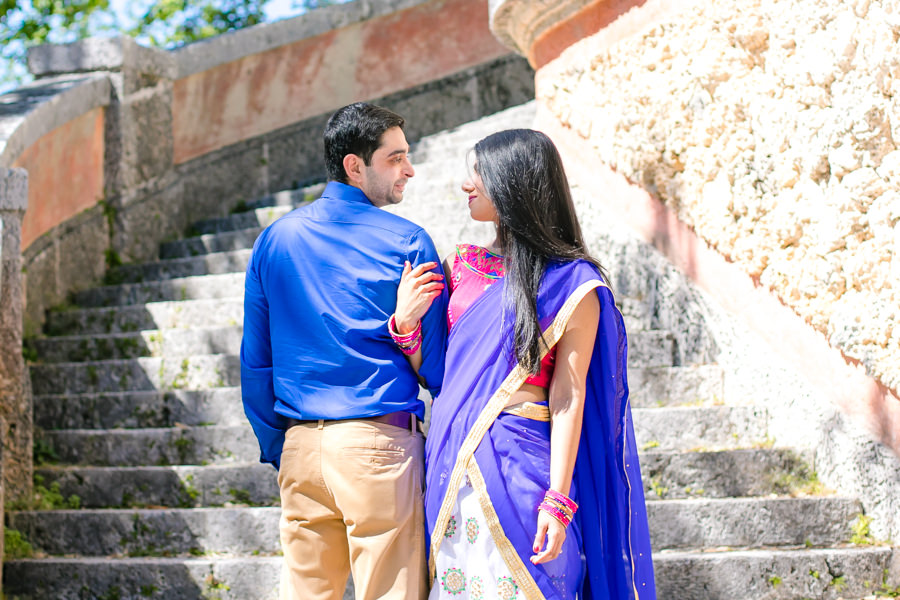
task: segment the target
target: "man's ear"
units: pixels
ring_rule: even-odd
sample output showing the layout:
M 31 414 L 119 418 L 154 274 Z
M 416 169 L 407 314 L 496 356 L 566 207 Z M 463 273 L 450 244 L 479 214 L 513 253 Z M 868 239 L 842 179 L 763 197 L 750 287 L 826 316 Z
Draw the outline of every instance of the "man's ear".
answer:
M 343 166 L 349 183 L 356 185 L 358 187 L 363 178 L 362 171 L 365 165 L 362 159 L 358 156 L 354 154 L 346 154 L 343 159 Z

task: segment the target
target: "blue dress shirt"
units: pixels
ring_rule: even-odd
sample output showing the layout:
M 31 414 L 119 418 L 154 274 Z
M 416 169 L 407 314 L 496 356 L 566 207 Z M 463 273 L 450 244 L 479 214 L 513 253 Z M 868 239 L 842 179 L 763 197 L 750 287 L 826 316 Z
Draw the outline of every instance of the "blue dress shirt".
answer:
M 244 322 L 241 350 L 241 383 L 244 409 L 260 443 L 262 461 L 278 466 L 288 419 L 344 419 L 380 415 L 402 410 L 425 416 L 416 375 L 388 333 L 387 321 L 395 309 L 397 288 L 406 260 L 414 266 L 431 260 L 441 264 L 432 241 L 420 226 L 374 206 L 359 188 L 330 181 L 321 198 L 282 217 L 263 231 L 255 242 L 245 279 Z M 434 396 L 441 385 L 447 333 L 446 316 L 447 295 L 446 287 L 423 318 L 423 363 L 419 373 Z

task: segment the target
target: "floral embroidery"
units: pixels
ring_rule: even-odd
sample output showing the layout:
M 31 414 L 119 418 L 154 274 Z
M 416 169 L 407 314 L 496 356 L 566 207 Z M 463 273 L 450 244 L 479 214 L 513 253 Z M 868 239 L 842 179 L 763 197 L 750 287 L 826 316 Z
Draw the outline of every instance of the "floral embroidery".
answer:
M 465 590 L 466 584 L 464 572 L 458 568 L 450 568 L 445 571 L 441 578 L 441 581 L 444 591 L 452 595 L 460 594 Z
M 499 600 L 512 600 L 518 597 L 518 587 L 512 577 L 504 576 L 498 579 L 497 591 Z
M 450 538 L 456 533 L 457 525 L 457 521 L 455 515 L 451 515 L 451 516 L 448 522 L 447 527 L 444 534 L 445 538 Z
M 484 586 L 481 577 L 477 576 L 470 577 L 470 590 L 469 594 L 470 596 L 470 600 L 484 600 Z
M 479 524 L 475 518 L 469 518 L 466 522 L 466 535 L 468 540 L 470 544 L 474 544 L 477 538 L 479 531 Z

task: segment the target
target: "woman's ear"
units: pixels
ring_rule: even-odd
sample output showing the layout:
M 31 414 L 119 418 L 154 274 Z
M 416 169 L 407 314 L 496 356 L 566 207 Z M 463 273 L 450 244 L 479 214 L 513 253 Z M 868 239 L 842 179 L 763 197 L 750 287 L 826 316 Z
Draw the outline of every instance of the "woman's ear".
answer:
M 363 176 L 363 171 L 364 163 L 360 157 L 354 154 L 346 154 L 343 159 L 343 166 L 349 183 L 359 187 L 362 182 Z

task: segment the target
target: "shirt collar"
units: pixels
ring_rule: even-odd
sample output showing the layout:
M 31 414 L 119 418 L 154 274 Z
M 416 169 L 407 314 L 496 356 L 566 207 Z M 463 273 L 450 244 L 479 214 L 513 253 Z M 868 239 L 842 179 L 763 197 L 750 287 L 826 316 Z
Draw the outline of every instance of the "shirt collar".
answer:
M 365 204 L 371 206 L 375 206 L 362 190 L 354 186 L 330 180 L 327 184 L 322 196 L 352 203 L 356 203 Z

